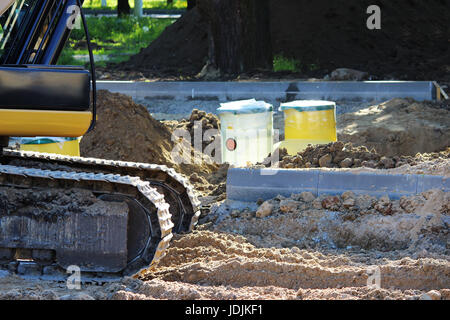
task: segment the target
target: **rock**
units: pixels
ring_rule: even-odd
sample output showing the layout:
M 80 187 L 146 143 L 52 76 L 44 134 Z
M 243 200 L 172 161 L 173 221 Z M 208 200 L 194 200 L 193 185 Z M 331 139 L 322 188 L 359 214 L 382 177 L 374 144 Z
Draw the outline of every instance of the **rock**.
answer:
M 350 168 L 352 166 L 353 162 L 354 161 L 350 158 L 346 158 L 340 162 L 340 167 L 343 168 Z
M 313 193 L 309 192 L 302 192 L 300 195 L 300 200 L 301 200 L 308 203 L 314 201 L 316 197 L 315 197 Z
M 198 174 L 194 172 L 190 177 L 189 179 L 191 183 L 202 183 L 206 184 L 206 180 L 202 177 L 198 175 Z
M 46 290 L 42 292 L 41 297 L 44 300 L 58 300 L 58 296 L 57 295 L 54 291 L 50 290 Z
M 5 270 L 0 270 L 0 279 L 3 278 L 5 278 L 9 276 L 10 274 L 10 272 Z
M 374 208 L 379 212 L 383 214 L 384 215 L 391 215 L 393 212 L 392 208 L 392 204 L 388 196 L 383 196 L 385 197 L 380 198 L 378 202 L 376 203 Z
M 349 198 L 345 200 L 342 204 L 346 209 L 351 209 L 355 207 L 356 200 L 352 198 Z
M 422 196 L 418 195 L 410 197 L 408 197 L 404 196 L 400 198 L 399 203 L 400 207 L 407 213 L 411 213 L 415 211 L 419 208 L 424 206 L 425 202 L 425 200 Z
M 450 289 L 442 289 L 440 290 L 441 298 L 441 299 L 446 300 L 450 300 Z
M 337 142 L 333 143 L 332 143 L 330 147 L 330 152 L 337 152 L 342 151 L 344 147 L 344 143 L 340 141 Z
M 432 290 L 423 295 L 422 296 L 426 295 L 431 299 L 420 299 L 423 300 L 441 300 L 441 293 L 439 291 L 435 290 Z
M 364 167 L 371 168 L 375 168 L 377 167 L 377 163 L 375 161 L 371 160 L 369 161 L 364 161 L 360 164 Z
M 297 209 L 298 205 L 299 204 L 295 201 L 291 200 L 282 200 L 280 203 L 280 210 L 283 212 L 288 213 L 286 212 L 291 212 Z
M 395 163 L 393 159 L 391 158 L 386 157 L 382 157 L 380 160 L 380 163 L 383 164 L 384 168 L 388 169 L 393 168 L 395 167 Z
M 241 214 L 242 213 L 238 210 L 232 210 L 231 214 L 229 215 L 234 218 L 238 218 Z
M 301 250 L 297 247 L 295 246 L 291 248 L 292 253 L 299 254 L 301 253 Z
M 362 163 L 362 160 L 360 159 L 354 159 L 353 162 L 353 167 L 360 167 Z
M 419 300 L 433 300 L 427 293 L 425 293 L 423 294 L 419 297 Z
M 360 81 L 364 80 L 368 78 L 368 73 L 366 72 L 359 71 L 354 69 L 344 68 L 339 68 L 335 70 L 329 75 L 329 79 L 333 81 Z
M 318 198 L 316 198 L 312 203 L 313 208 L 316 209 L 322 209 L 322 201 Z
M 322 200 L 322 207 L 325 209 L 334 211 L 339 210 L 339 208 L 341 204 L 341 200 L 336 196 L 330 196 Z
M 332 156 L 331 154 L 327 154 L 323 156 L 318 160 L 318 162 L 320 167 L 330 167 L 332 160 Z
M 344 192 L 341 196 L 341 197 L 344 201 L 350 198 L 354 199 L 356 197 L 354 193 L 351 191 L 348 191 Z
M 270 203 L 271 202 L 265 201 L 258 209 L 256 213 L 256 217 L 261 218 L 267 217 L 267 216 L 271 215 L 274 206 Z

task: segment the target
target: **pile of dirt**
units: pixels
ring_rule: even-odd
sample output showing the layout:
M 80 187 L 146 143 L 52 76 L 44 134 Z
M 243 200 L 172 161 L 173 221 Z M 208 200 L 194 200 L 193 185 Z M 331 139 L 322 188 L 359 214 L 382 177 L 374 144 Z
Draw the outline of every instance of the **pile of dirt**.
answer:
M 410 167 L 419 166 L 425 164 L 432 165 L 441 167 L 450 166 L 450 148 L 448 147 L 443 151 L 439 152 L 425 153 L 421 154 L 419 153 L 414 156 L 400 156 L 388 157 L 382 156 L 373 149 L 369 151 L 367 147 L 363 146 L 354 147 L 352 143 L 335 142 L 327 145 L 308 146 L 305 150 L 298 153 L 292 156 L 287 154 L 287 150 L 283 148 L 278 150 L 280 157 L 279 168 L 358 168 L 362 167 L 378 169 L 387 169 L 398 168 L 407 165 Z M 266 159 L 266 166 L 270 166 L 270 162 Z
M 205 152 L 207 146 L 214 142 L 217 136 L 220 150 L 220 140 L 219 131 L 220 122 L 219 118 L 215 115 L 198 109 L 193 109 L 188 119 L 183 119 L 180 121 L 171 120 L 161 121 L 173 131 L 178 130 L 184 130 L 188 132 L 191 138 L 192 136 L 191 143 L 192 147 L 197 148 L 201 146 L 195 146 L 195 137 L 197 136 L 199 141 L 202 141 L 201 152 Z M 210 130 L 216 130 L 214 131 L 210 131 L 209 135 L 212 135 L 208 138 L 205 137 L 205 133 Z M 212 152 L 211 156 L 215 157 L 215 152 Z
M 450 110 L 448 106 L 448 101 L 440 102 L 418 102 L 412 99 L 393 99 L 386 102 L 363 109 L 353 113 L 343 114 L 337 117 L 338 129 L 338 141 L 351 142 L 355 145 L 362 145 L 375 150 L 381 155 L 389 157 L 404 155 L 414 155 L 418 153 L 426 153 L 439 151 L 444 149 L 450 145 Z
M 151 117 L 148 111 L 144 106 L 137 104 L 128 96 L 101 90 L 97 93 L 98 113 L 98 119 L 95 129 L 91 132 L 85 135 L 81 141 L 80 148 L 82 157 L 91 157 L 105 159 L 159 164 L 174 168 L 177 172 L 189 176 L 196 190 L 205 195 L 224 189 L 218 184 L 217 177 L 222 176 L 223 170 L 208 156 L 192 148 L 190 142 L 173 137 L 169 127 Z
M 448 22 L 450 18 L 450 5 L 448 1 L 436 0 L 423 2 L 419 1 L 403 0 L 396 1 L 380 0 L 376 2 L 381 10 L 381 29 L 371 30 L 365 25 L 368 19 L 367 8 L 374 3 L 368 0 L 337 0 L 332 2 L 323 0 L 311 2 L 306 0 L 270 0 L 272 45 L 275 55 L 280 55 L 300 61 L 301 76 L 322 77 L 338 68 L 351 68 L 367 72 L 375 79 L 439 80 L 450 84 L 450 48 L 448 44 Z M 167 28 L 161 36 L 129 61 L 118 66 L 122 70 L 132 70 L 143 72 L 146 76 L 153 75 L 171 74 L 177 77 L 195 75 L 201 71 L 207 59 L 208 51 L 207 26 L 197 10 L 193 9 L 184 14 L 175 24 Z M 269 71 L 266 77 L 275 77 L 274 73 Z
M 193 76 L 197 74 L 206 63 L 208 51 L 208 42 L 207 25 L 195 7 L 185 13 L 173 24 L 166 28 L 162 34 L 146 48 L 142 49 L 139 53 L 131 57 L 129 60 L 118 65 L 111 65 L 106 69 L 117 69 L 123 71 L 137 71 L 146 75 L 157 75 L 157 76 L 169 74 Z

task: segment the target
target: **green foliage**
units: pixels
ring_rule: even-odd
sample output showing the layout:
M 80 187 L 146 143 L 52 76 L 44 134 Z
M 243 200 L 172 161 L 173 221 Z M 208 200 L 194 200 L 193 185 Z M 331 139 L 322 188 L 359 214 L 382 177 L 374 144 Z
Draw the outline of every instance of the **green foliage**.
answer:
M 274 58 L 273 68 L 275 72 L 282 71 L 286 71 L 299 72 L 301 68 L 301 64 L 298 60 L 292 59 L 287 58 L 282 55 L 276 55 Z
M 143 0 L 143 8 L 152 9 L 183 9 L 187 8 L 187 0 L 173 0 L 173 4 L 167 5 L 167 0 Z M 85 0 L 83 7 L 92 9 L 110 9 L 115 10 L 117 7 L 117 0 L 107 0 L 107 8 L 101 8 L 101 0 Z M 130 0 L 129 3 L 131 8 L 134 8 L 134 1 Z
M 273 69 L 275 72 L 282 71 L 286 71 L 297 72 L 306 71 L 306 72 L 319 70 L 320 68 L 319 64 L 317 63 L 313 63 L 308 65 L 302 64 L 299 60 L 287 58 L 282 55 L 276 55 L 274 58 Z
M 128 60 L 130 56 L 139 52 L 142 48 L 146 47 L 162 33 L 164 29 L 175 21 L 174 19 L 156 19 L 147 17 L 139 18 L 132 16 L 122 18 L 102 16 L 104 17 L 87 17 L 87 22 L 93 48 L 94 55 L 104 55 L 109 57 L 108 62 L 116 63 Z M 82 66 L 85 63 L 74 60 L 73 55 L 87 55 L 88 51 L 85 42 L 85 35 L 83 29 L 74 29 L 71 34 L 70 38 L 58 62 L 60 64 L 65 64 L 69 61 Z M 100 66 L 105 66 L 106 62 L 96 60 L 96 64 Z
M 73 55 L 70 50 L 68 50 L 64 49 L 61 54 L 58 60 L 58 65 L 64 65 L 68 66 L 73 65 L 83 65 L 84 63 L 77 60 L 73 57 Z

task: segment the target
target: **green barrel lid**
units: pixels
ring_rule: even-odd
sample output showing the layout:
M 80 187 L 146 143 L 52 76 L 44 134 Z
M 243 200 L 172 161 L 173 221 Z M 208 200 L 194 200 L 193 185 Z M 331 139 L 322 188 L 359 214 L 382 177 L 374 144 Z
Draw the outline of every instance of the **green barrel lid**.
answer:
M 317 111 L 334 110 L 336 106 L 335 102 L 330 101 L 314 100 L 297 100 L 299 101 L 295 101 L 281 104 L 279 108 L 279 111 L 290 110 L 288 109 L 293 109 L 300 112 L 315 111 Z
M 249 100 L 245 100 L 237 101 L 226 103 L 222 103 L 220 108 L 216 109 L 218 114 L 228 113 L 237 114 L 251 114 L 269 112 L 273 111 L 273 106 L 263 101 L 257 101 L 254 99 Z

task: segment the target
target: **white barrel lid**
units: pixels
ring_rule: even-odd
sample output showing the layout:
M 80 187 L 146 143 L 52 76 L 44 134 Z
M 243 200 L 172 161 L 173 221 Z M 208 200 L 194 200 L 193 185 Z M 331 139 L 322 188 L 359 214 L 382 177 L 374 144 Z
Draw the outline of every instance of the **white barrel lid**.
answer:
M 256 101 L 254 98 L 249 100 L 245 100 L 235 101 L 227 103 L 222 103 L 220 108 L 217 109 L 218 114 L 228 113 L 237 114 L 249 114 L 269 112 L 273 111 L 273 106 L 270 104 L 263 101 Z
M 300 112 L 311 111 L 315 111 L 334 110 L 336 106 L 335 102 L 322 100 L 296 100 L 298 101 L 294 101 L 286 103 L 281 104 L 279 108 L 279 111 L 290 110 L 288 109 L 293 109 Z

